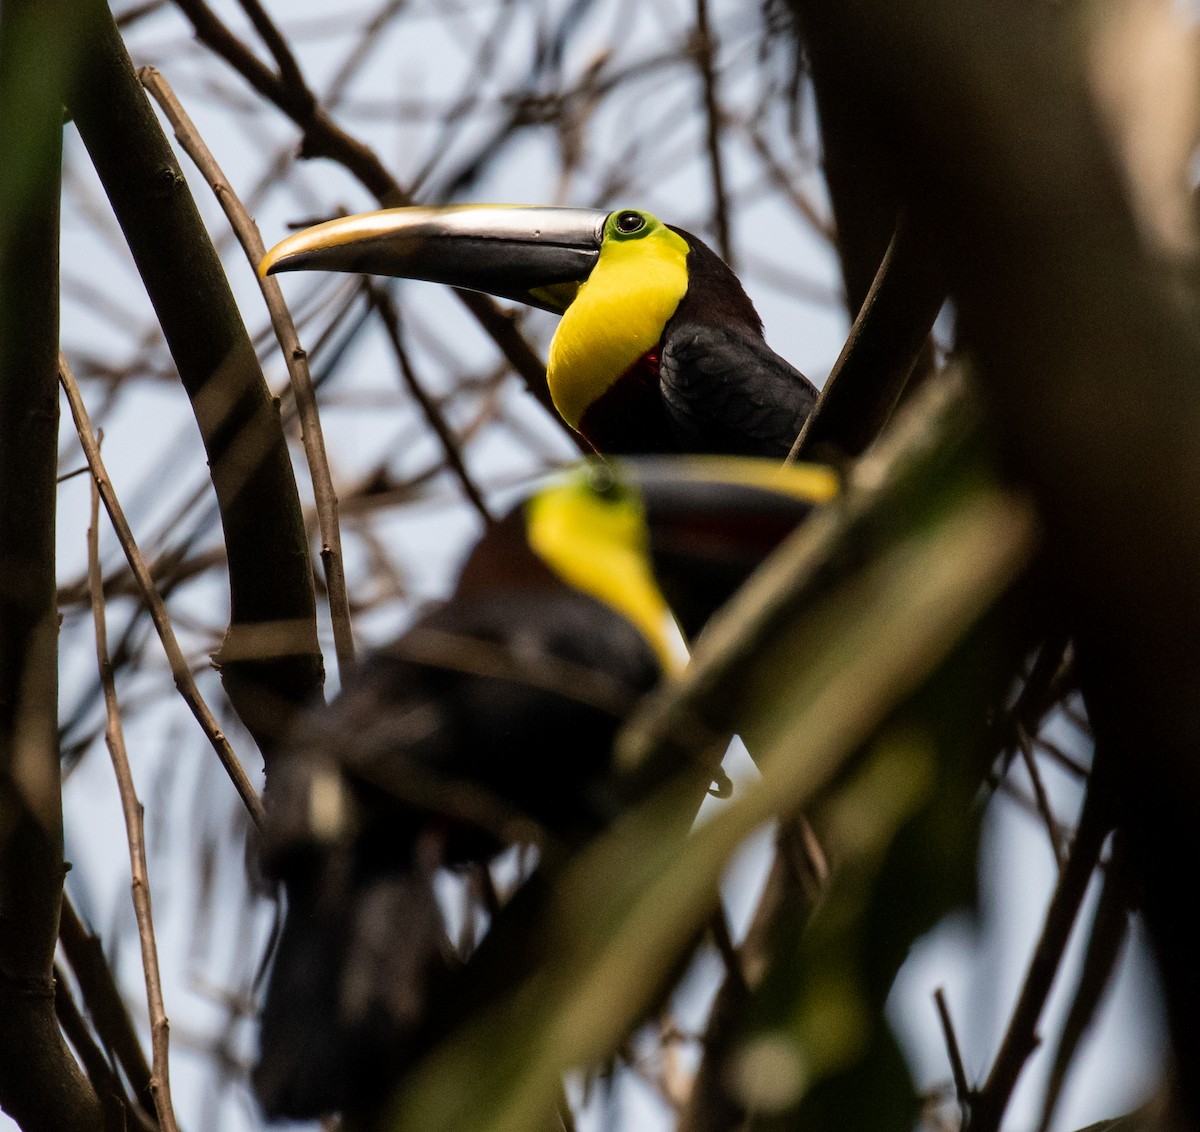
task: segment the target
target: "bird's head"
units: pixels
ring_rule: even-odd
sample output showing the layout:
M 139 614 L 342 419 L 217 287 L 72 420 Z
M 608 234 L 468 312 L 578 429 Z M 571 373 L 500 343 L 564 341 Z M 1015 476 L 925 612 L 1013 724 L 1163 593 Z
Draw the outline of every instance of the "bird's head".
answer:
M 555 406 L 568 424 L 588 436 L 587 413 L 619 384 L 657 374 L 658 350 L 668 323 L 703 272 L 703 287 L 756 331 L 762 326 L 734 274 L 694 236 L 666 224 L 648 212 L 509 205 L 454 205 L 391 209 L 332 220 L 293 234 L 268 252 L 259 268 L 261 274 L 310 269 L 361 272 L 432 281 L 490 294 L 554 312 L 563 316 L 550 348 L 547 376 Z
M 667 668 L 675 667 L 679 656 L 672 644 L 671 616 L 692 637 L 711 615 L 813 508 L 832 499 L 838 491 L 836 475 L 828 468 L 749 458 L 675 456 L 621 460 L 591 459 L 555 476 L 524 500 L 479 543 L 463 568 L 458 591 L 544 585 L 549 578 L 592 596 L 630 620 L 654 646 Z M 530 569 L 529 551 L 537 565 Z

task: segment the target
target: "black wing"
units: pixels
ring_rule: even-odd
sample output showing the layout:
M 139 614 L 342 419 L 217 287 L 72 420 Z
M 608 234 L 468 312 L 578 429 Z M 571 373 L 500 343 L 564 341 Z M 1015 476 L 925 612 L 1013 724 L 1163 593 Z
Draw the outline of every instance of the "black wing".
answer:
M 606 824 L 620 806 L 609 772 L 612 742 L 623 717 L 660 676 L 656 657 L 634 627 L 596 601 L 566 589 L 556 592 L 517 591 L 451 603 L 421 618 L 408 634 L 349 673 L 341 695 L 303 720 L 292 748 L 272 766 L 264 855 L 267 868 L 286 883 L 288 911 L 264 1006 L 255 1088 L 269 1116 L 309 1117 L 381 1098 L 423 1042 L 454 965 L 431 883 L 437 867 L 487 859 L 503 846 L 495 825 L 513 813 L 526 816 L 567 841 L 584 837 Z M 498 819 L 473 825 L 471 814 Z
M 669 326 L 663 347 L 660 378 L 663 399 L 681 450 L 688 451 L 784 458 L 815 405 L 818 391 L 806 377 L 770 349 L 762 338 L 748 330 L 689 323 Z

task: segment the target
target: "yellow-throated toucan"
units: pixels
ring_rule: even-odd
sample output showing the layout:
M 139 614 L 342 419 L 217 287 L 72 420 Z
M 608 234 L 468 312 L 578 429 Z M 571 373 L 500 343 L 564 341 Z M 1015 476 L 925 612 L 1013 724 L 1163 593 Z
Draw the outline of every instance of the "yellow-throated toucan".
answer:
M 682 659 L 672 641 L 666 591 L 686 594 L 697 616 L 748 572 L 810 509 L 837 490 L 828 470 L 749 460 L 675 458 L 620 464 L 598 461 L 550 482 L 490 529 L 467 559 L 450 600 L 419 617 L 407 634 L 350 670 L 336 699 L 309 712 L 271 768 L 263 844 L 265 868 L 284 883 L 289 903 L 264 1006 L 255 1088 L 268 1116 L 308 1117 L 381 1099 L 438 1023 L 455 980 L 465 978 L 450 956 L 432 882 L 437 869 L 488 860 L 507 843 L 538 840 L 545 860 L 602 829 L 649 784 L 616 773 L 611 757 L 614 738 L 627 713 Z
M 698 238 L 643 211 L 480 205 L 398 208 L 332 220 L 286 238 L 265 256 L 262 273 L 306 269 L 354 271 L 429 280 L 509 298 L 563 315 L 550 348 L 547 373 L 552 400 L 563 418 L 601 453 L 626 454 L 680 452 L 785 457 L 816 402 L 817 391 L 804 376 L 767 346 L 757 312 L 731 269 Z

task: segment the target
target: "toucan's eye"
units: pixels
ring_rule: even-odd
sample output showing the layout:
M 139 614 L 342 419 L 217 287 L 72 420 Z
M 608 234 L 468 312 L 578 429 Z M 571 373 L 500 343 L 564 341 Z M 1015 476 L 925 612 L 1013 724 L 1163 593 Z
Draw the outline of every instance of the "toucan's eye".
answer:
M 618 502 L 626 496 L 627 490 L 624 484 L 613 468 L 603 461 L 596 461 L 588 468 L 588 483 L 593 493 L 599 498 L 608 502 Z
M 642 230 L 646 225 L 646 219 L 641 213 L 631 210 L 619 212 L 615 220 L 615 228 L 621 233 L 627 235 L 634 234 Z

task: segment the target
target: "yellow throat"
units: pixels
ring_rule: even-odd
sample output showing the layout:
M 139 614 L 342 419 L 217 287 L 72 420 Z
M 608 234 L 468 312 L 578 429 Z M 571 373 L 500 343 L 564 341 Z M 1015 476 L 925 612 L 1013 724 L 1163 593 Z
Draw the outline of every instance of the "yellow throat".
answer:
M 538 493 L 526 503 L 526 534 L 530 548 L 568 585 L 593 597 L 631 622 L 653 647 L 665 671 L 678 671 L 682 660 L 672 647 L 673 619 L 651 571 L 649 541 L 642 504 L 636 490 L 618 481 L 598 489 L 594 480 L 608 472 L 592 470 L 571 474 L 566 480 Z
M 552 399 L 560 415 L 576 429 L 585 413 L 635 362 L 659 343 L 666 325 L 688 289 L 687 242 L 649 213 L 624 210 L 611 213 L 607 221 L 597 263 L 564 313 L 550 348 L 547 376 Z

